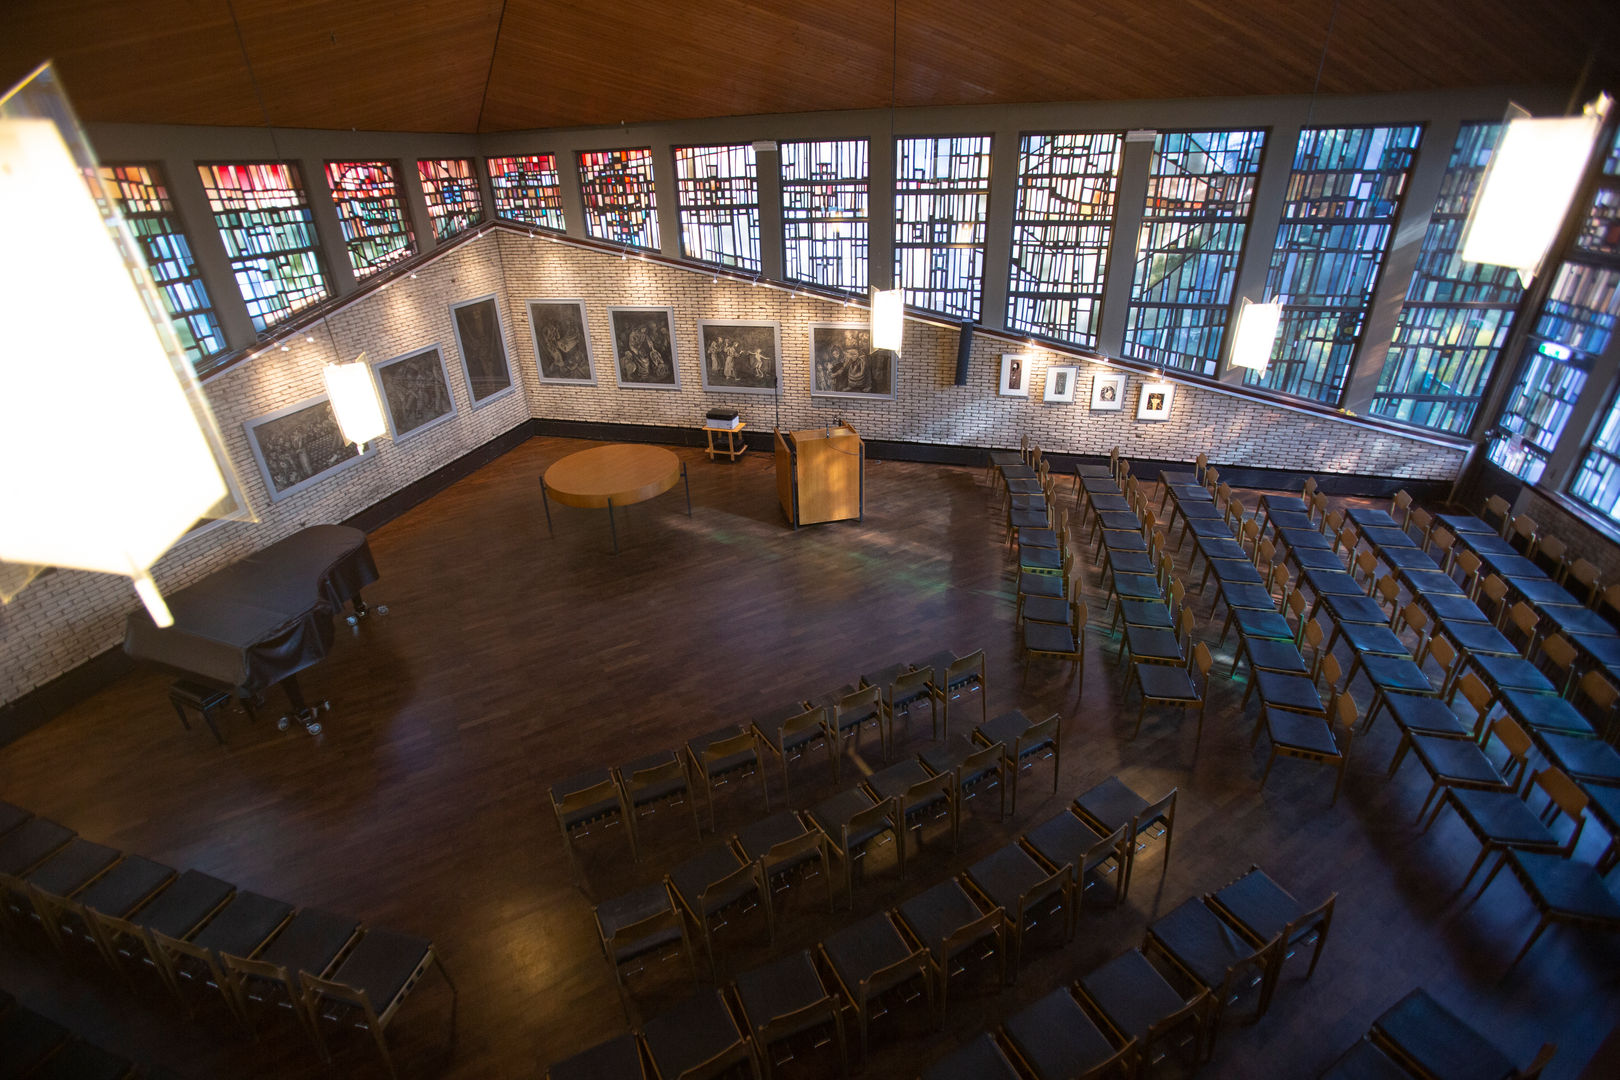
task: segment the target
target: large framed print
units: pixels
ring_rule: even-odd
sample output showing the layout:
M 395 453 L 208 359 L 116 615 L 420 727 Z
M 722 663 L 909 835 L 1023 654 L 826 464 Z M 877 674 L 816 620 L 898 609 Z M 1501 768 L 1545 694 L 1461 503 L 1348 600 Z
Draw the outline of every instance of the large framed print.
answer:
M 897 391 L 896 356 L 891 351 L 871 349 L 870 323 L 814 323 L 809 323 L 812 396 L 866 400 L 882 399 L 895 400 Z
M 1137 420 L 1164 421 L 1169 419 L 1175 386 L 1168 382 L 1146 382 L 1141 386 L 1137 415 Z
M 998 391 L 999 396 L 1029 397 L 1029 356 L 1022 354 L 1003 354 L 1001 358 L 1001 370 Z
M 396 442 L 421 432 L 453 416 L 456 408 L 439 345 L 434 345 L 414 352 L 374 363 L 372 368 L 385 409 L 392 437 Z
M 596 377 L 584 301 L 579 299 L 528 299 L 526 303 L 535 350 L 539 382 L 567 385 L 595 385 Z
M 1069 364 L 1048 367 L 1042 401 L 1049 403 L 1072 403 L 1075 395 L 1075 386 L 1078 368 Z
M 344 437 L 327 396 L 323 394 L 247 421 L 244 425 L 250 447 L 272 502 L 280 501 L 311 485 L 328 473 L 347 466 L 360 458 L 357 448 Z
M 1128 376 L 1124 373 L 1112 372 L 1103 372 L 1094 376 L 1090 408 L 1093 411 L 1120 411 L 1123 406 Z
M 775 394 L 780 386 L 780 327 L 778 323 L 734 320 L 700 320 L 698 324 L 703 389 L 710 391 Z
M 472 404 L 475 409 L 515 389 L 506 348 L 505 330 L 495 294 L 483 296 L 450 305 L 459 353 Z
M 622 388 L 679 390 L 680 385 L 673 321 L 674 313 L 671 307 L 627 307 L 608 307 L 618 385 Z

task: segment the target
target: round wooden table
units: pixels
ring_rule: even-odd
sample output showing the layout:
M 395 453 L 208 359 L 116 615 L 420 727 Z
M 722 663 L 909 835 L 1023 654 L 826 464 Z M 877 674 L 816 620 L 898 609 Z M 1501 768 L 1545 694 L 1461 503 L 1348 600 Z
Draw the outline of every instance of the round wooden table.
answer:
M 552 528 L 549 501 L 553 499 L 565 505 L 591 509 L 607 509 L 616 555 L 619 550 L 614 509 L 653 498 L 669 490 L 679 481 L 686 481 L 687 513 L 691 516 L 690 490 L 686 467 L 673 452 L 658 446 L 630 444 L 612 444 L 572 453 L 552 464 L 541 477 L 543 500 L 550 532 Z

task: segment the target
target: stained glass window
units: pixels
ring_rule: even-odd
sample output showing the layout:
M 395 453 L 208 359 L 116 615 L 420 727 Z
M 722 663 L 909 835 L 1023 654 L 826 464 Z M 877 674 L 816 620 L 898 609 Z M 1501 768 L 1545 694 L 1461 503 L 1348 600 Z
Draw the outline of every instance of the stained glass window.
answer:
M 1576 474 L 1570 488 L 1572 495 L 1614 519 L 1620 520 L 1620 395 L 1616 395 L 1611 402 L 1608 412 Z
M 864 140 L 781 143 L 781 184 L 786 278 L 843 291 L 864 293 L 868 289 L 869 183 L 868 143 Z
M 356 278 L 363 279 L 415 253 L 414 236 L 401 199 L 395 166 L 390 162 L 373 161 L 369 162 L 328 162 L 326 166 L 327 180 L 331 190 Z
M 1523 291 L 1517 272 L 1511 268 L 1462 261 L 1460 254 L 1463 229 L 1501 129 L 1501 123 L 1463 124 L 1453 149 L 1370 410 L 1375 414 L 1451 433 L 1466 434 L 1471 427 L 1483 390 L 1510 330 Z
M 1334 405 L 1340 401 L 1352 357 L 1362 334 L 1377 278 L 1388 249 L 1401 197 L 1423 129 L 1417 125 L 1305 129 L 1300 133 L 1284 209 L 1270 262 L 1265 299 L 1283 302 L 1283 317 L 1269 366 L 1264 373 L 1249 370 L 1245 383 Z
M 496 216 L 529 225 L 561 231 L 565 229 L 561 198 L 561 183 L 554 154 L 488 158 L 486 164 L 490 175 Z
M 425 202 L 436 240 L 444 241 L 483 221 L 483 209 L 476 163 L 471 159 L 431 159 L 416 162 Z
M 659 239 L 652 155 L 650 148 L 580 152 L 579 169 L 587 235 L 621 245 L 658 250 Z
M 1094 345 L 1113 224 L 1122 139 L 1117 133 L 1099 134 L 1024 135 L 1021 144 L 1018 196 L 1013 228 L 1007 322 L 1011 329 L 1086 345 Z
M 180 223 L 167 192 L 164 175 L 157 164 L 115 164 L 102 166 L 99 171 L 107 191 L 112 194 L 142 253 L 151 276 L 158 287 L 180 343 L 193 365 L 228 348 L 216 313 L 198 270 L 189 240 Z
M 1213 377 L 1217 372 L 1236 274 L 1250 217 L 1265 138 L 1264 130 L 1160 133 L 1155 139 L 1123 346 L 1124 355 L 1168 367 Z
M 897 284 L 904 289 L 907 304 L 976 322 L 980 314 L 992 139 L 985 137 L 900 138 L 896 144 L 895 234 L 894 241 Z
M 262 331 L 330 295 L 312 214 L 298 166 L 290 161 L 199 165 L 199 173 L 240 290 L 256 328 Z
M 682 248 L 685 257 L 749 271 L 760 269 L 759 203 L 756 152 L 751 144 L 700 147 L 677 147 L 674 151 Z

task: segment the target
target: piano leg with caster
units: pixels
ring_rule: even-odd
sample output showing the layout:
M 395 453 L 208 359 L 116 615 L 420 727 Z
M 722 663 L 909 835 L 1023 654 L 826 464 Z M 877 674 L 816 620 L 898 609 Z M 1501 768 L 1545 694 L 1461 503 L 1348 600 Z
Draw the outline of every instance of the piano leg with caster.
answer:
M 388 606 L 383 604 L 376 605 L 374 609 L 366 603 L 361 593 L 357 589 L 352 598 L 352 613 L 344 618 L 349 626 L 357 626 L 359 622 L 374 611 L 379 617 L 387 614 L 389 610 Z
M 282 716 L 277 722 L 278 730 L 287 730 L 295 718 L 309 735 L 319 735 L 324 728 L 318 718 L 321 711 L 330 709 L 330 702 L 326 700 L 321 701 L 312 706 L 307 705 L 296 675 L 292 675 L 282 680 L 281 685 L 286 693 L 293 713 Z

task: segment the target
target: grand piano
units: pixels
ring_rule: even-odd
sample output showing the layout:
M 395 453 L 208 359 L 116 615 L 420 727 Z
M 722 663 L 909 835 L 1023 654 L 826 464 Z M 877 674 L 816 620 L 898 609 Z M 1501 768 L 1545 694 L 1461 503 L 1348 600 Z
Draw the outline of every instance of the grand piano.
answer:
M 318 711 L 306 704 L 296 676 L 326 656 L 334 640 L 334 615 L 352 602 L 355 617 L 364 617 L 368 610 L 360 591 L 379 577 L 364 532 L 345 525 L 309 526 L 166 597 L 175 624 L 159 629 L 143 609 L 128 615 L 124 651 L 133 658 L 150 661 L 211 684 L 229 688 L 238 698 L 255 699 L 274 683 L 282 684 L 296 719 L 312 734 L 319 734 Z

